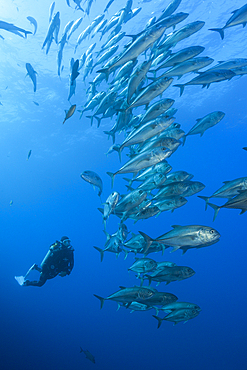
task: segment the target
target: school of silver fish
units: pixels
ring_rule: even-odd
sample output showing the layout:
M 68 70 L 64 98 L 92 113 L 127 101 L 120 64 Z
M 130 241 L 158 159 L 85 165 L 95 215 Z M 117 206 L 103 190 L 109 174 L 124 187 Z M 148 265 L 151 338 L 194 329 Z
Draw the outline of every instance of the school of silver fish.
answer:
M 179 266 L 169 261 L 158 262 L 146 256 L 152 253 L 172 248 L 172 252 L 181 249 L 183 254 L 189 249 L 198 249 L 213 245 L 219 241 L 220 233 L 210 226 L 198 225 L 173 225 L 171 230 L 157 237 L 152 237 L 141 231 L 128 237 L 130 233 L 125 223 L 129 219 L 137 222 L 186 205 L 189 197 L 202 191 L 205 187 L 203 183 L 192 180 L 193 175 L 182 170 L 171 172 L 172 168 L 167 161 L 173 153 L 184 145 L 187 137 L 191 135 L 203 135 L 205 131 L 219 123 L 226 114 L 220 111 L 209 112 L 206 116 L 197 119 L 196 124 L 186 133 L 181 129 L 181 125 L 175 122 L 176 108 L 174 108 L 175 99 L 161 97 L 165 91 L 167 95 L 172 87 L 179 87 L 181 97 L 185 88 L 196 85 L 209 88 L 212 83 L 219 83 L 247 73 L 247 58 L 237 58 L 219 62 L 214 66 L 202 71 L 215 61 L 209 56 L 198 56 L 206 49 L 201 45 L 193 45 L 173 52 L 173 48 L 181 41 L 200 31 L 206 22 L 200 20 L 186 24 L 188 13 L 176 12 L 183 0 L 172 0 L 158 17 L 153 16 L 137 35 L 128 35 L 122 30 L 123 26 L 142 11 L 141 7 L 132 9 L 133 0 L 127 0 L 126 5 L 107 20 L 108 11 L 114 0 L 109 0 L 105 6 L 104 13 L 97 16 L 78 36 L 73 50 L 77 54 L 84 40 L 93 38 L 100 35 L 100 40 L 94 43 L 78 58 L 71 57 L 70 66 L 68 101 L 76 94 L 76 83 L 86 83 L 88 87 L 86 100 L 81 108 L 77 110 L 82 118 L 85 111 L 92 111 L 88 116 L 91 126 L 96 119 L 98 128 L 103 118 L 114 118 L 115 124 L 103 133 L 112 138 L 113 144 L 109 149 L 107 154 L 117 152 L 121 163 L 123 151 L 129 159 L 114 172 L 107 171 L 114 186 L 115 175 L 133 175 L 124 179 L 127 183 L 126 195 L 113 190 L 99 210 L 102 214 L 107 239 L 103 248 L 94 247 L 100 254 L 101 262 L 106 251 L 119 255 L 122 251 L 126 258 L 129 253 L 141 254 L 129 268 L 140 280 L 140 286 L 126 287 L 120 286 L 120 290 L 105 298 L 95 295 L 100 301 L 102 309 L 105 300 L 115 300 L 120 305 L 133 311 L 143 311 L 154 309 L 159 328 L 163 320 L 170 321 L 175 324 L 195 318 L 202 310 L 197 304 L 186 302 L 179 302 L 177 297 L 171 293 L 159 292 L 151 286 L 152 282 L 167 284 L 192 277 L 196 272 L 189 266 Z M 68 6 L 80 11 L 80 17 L 67 23 L 59 40 L 60 22 L 60 11 L 54 12 L 56 4 L 52 3 L 49 10 L 49 26 L 42 45 L 47 55 L 54 42 L 57 46 L 57 72 L 59 77 L 62 72 L 63 51 L 77 29 L 82 29 L 83 20 L 90 12 L 94 0 L 86 0 L 82 9 L 81 0 L 66 1 Z M 214 220 L 221 208 L 241 209 L 241 214 L 247 211 L 247 176 L 228 181 L 210 196 L 198 196 L 214 209 Z M 247 3 L 239 9 L 234 10 L 222 28 L 213 28 L 209 30 L 218 32 L 223 40 L 228 28 L 241 24 L 245 27 L 247 20 Z M 99 188 L 99 197 L 103 190 L 103 182 L 98 174 L 90 170 L 84 170 L 81 174 L 82 179 Z M 32 32 L 0 20 L 0 29 L 25 37 Z M 106 230 L 106 224 L 111 214 L 120 219 L 119 229 L 111 236 Z M 34 92 L 37 88 L 37 73 L 31 63 L 26 63 L 27 74 L 32 81 Z M 174 84 L 174 80 L 192 72 L 198 75 L 186 83 Z M 65 112 L 64 123 L 75 114 L 77 103 L 72 105 Z M 220 206 L 211 203 L 210 198 L 226 198 L 227 202 Z M 32 16 L 26 17 L 34 27 L 33 35 L 37 33 L 38 23 Z M 116 134 L 125 133 L 124 142 L 116 144 Z M 89 351 L 80 350 L 93 362 L 94 358 Z M 143 107 L 142 114 L 135 115 L 135 108 Z M 162 318 L 158 316 L 159 310 L 167 314 Z M 143 286 L 144 280 L 148 280 L 149 285 Z M 130 42 L 124 43 L 126 37 L 130 38 Z M 105 89 L 99 89 L 102 82 Z

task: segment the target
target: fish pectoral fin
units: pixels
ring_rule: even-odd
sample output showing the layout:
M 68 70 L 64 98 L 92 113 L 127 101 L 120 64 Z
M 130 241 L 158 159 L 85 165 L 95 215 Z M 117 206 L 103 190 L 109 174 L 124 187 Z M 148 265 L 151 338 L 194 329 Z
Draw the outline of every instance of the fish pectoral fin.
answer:
M 174 252 L 179 249 L 180 249 L 180 246 L 174 246 L 171 252 L 170 253 Z

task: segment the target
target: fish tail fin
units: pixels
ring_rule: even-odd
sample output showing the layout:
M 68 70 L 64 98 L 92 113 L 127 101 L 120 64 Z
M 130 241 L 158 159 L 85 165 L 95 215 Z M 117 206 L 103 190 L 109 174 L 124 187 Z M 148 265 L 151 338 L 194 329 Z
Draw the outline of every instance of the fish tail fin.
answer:
M 121 147 L 117 146 L 114 146 L 113 149 L 114 150 L 118 152 L 120 163 L 121 161 Z
M 209 29 L 209 30 L 218 32 L 220 34 L 222 41 L 224 38 L 224 30 L 220 28 L 212 28 L 214 29 Z
M 129 211 L 125 211 L 124 213 L 123 211 L 123 214 L 121 218 L 121 223 L 122 223 L 127 220 L 128 216 L 127 218 L 128 212 Z
M 214 215 L 213 220 L 214 222 L 216 218 L 219 211 L 221 207 L 218 206 L 214 204 L 210 203 L 207 204 L 214 209 Z
M 133 191 L 135 189 L 133 188 L 129 185 L 125 185 L 129 191 Z
M 204 200 L 205 202 L 205 210 L 207 210 L 207 205 L 208 207 L 210 197 L 201 196 L 197 196 L 200 198 Z
M 184 146 L 186 139 L 187 135 L 184 135 L 181 140 L 182 140 L 182 146 Z
M 124 260 L 127 258 L 129 251 L 125 249 L 123 249 L 124 254 L 125 252 Z
M 111 180 L 112 184 L 112 189 L 114 184 L 114 179 L 116 174 L 109 172 L 106 173 L 111 177 L 112 182 Z
M 103 307 L 103 306 L 105 299 L 104 298 L 99 296 L 95 294 L 93 295 L 100 300 L 100 309 L 104 308 Z
M 80 116 L 79 118 L 80 120 L 83 114 L 83 110 L 78 110 L 76 111 L 80 112 Z
M 95 249 L 100 252 L 101 259 L 101 263 L 103 261 L 104 253 L 104 252 L 101 248 L 94 246 Z
M 80 10 L 84 12 L 86 11 L 82 8 L 81 7 L 79 4 L 78 9 Z
M 132 179 L 124 178 L 123 179 L 129 183 L 129 186 L 131 186 L 133 182 L 133 180 Z
M 96 119 L 98 123 L 97 127 L 99 127 L 100 126 L 101 118 L 100 118 L 96 116 L 93 117 L 96 118 Z
M 108 135 L 108 140 L 110 135 L 111 137 L 112 135 L 113 145 L 115 142 L 115 133 L 114 133 L 110 131 L 104 131 L 104 133 Z
M 93 123 L 93 120 L 94 116 L 93 115 L 91 116 L 87 116 L 85 117 L 90 118 L 91 122 L 91 127 Z
M 146 254 L 150 246 L 154 240 L 155 239 L 153 239 L 143 232 L 139 231 L 140 234 L 142 235 L 146 242 L 146 245 L 144 250 L 143 253 Z
M 143 286 L 144 281 L 144 277 L 139 276 L 141 277 L 139 277 L 140 281 L 140 286 Z
M 26 39 L 28 34 L 32 34 L 32 32 L 28 31 L 24 31 L 25 35 L 25 37 Z
M 173 86 L 175 87 L 179 87 L 180 89 L 180 95 L 181 97 L 184 91 L 184 85 L 182 84 L 177 84 Z
M 163 319 L 155 315 L 152 316 L 158 320 L 158 327 L 156 328 L 159 328 L 160 327 L 163 320 Z

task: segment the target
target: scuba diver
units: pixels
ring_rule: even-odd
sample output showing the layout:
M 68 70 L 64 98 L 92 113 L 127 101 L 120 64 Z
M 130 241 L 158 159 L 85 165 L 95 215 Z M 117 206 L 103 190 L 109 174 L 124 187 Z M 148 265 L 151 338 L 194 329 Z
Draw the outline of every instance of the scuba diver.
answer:
M 20 286 L 43 286 L 48 279 L 51 279 L 59 275 L 63 277 L 70 274 L 73 268 L 74 264 L 74 248 L 70 244 L 70 240 L 67 236 L 63 236 L 60 241 L 56 241 L 55 243 L 50 246 L 49 250 L 46 255 L 42 262 L 40 267 L 35 263 L 28 271 L 25 276 L 14 276 Z M 26 279 L 32 270 L 37 270 L 40 274 L 39 281 L 31 281 Z

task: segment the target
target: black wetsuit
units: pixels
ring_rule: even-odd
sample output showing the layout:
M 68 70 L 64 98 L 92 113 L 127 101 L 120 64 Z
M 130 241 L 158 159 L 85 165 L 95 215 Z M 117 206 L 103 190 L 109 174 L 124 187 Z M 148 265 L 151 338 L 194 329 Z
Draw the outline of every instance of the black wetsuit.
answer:
M 61 243 L 57 241 L 56 243 L 51 246 L 47 254 L 41 264 L 41 269 L 37 266 L 34 268 L 40 272 L 40 277 L 39 281 L 32 281 L 26 280 L 24 285 L 33 286 L 43 286 L 47 280 L 55 277 L 59 274 L 62 276 L 69 275 L 73 269 L 74 263 L 74 249 L 72 246 L 66 247 Z

